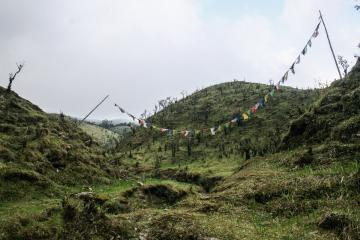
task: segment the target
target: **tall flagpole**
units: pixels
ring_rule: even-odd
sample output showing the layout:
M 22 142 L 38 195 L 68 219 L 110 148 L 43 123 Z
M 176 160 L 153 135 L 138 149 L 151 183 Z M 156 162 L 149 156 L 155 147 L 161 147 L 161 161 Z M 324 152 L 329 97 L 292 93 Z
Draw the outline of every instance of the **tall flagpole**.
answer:
M 110 96 L 108 95 L 100 101 L 85 117 L 80 121 L 80 124 L 84 122 L 99 106 Z
M 341 79 L 342 79 L 342 75 L 341 74 L 338 63 L 336 59 L 335 55 L 330 39 L 327 29 L 326 25 L 323 18 L 321 11 L 319 9 L 320 16 L 321 22 L 322 20 L 323 26 L 324 26 L 328 41 L 333 57 L 338 71 L 340 78 Z

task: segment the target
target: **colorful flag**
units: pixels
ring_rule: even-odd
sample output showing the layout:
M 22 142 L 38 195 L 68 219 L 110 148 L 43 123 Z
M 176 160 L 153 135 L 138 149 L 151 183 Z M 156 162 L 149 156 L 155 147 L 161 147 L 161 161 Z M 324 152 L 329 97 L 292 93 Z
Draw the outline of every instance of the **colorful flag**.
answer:
M 294 62 L 290 68 L 291 71 L 294 75 L 295 73 L 295 64 Z
M 300 54 L 297 58 L 295 63 L 298 64 L 300 63 Z
M 269 95 L 267 95 L 269 94 L 265 95 L 264 99 L 265 101 L 265 103 L 267 103 L 269 99 Z
M 256 113 L 257 109 L 256 105 L 255 107 L 254 105 L 251 109 L 252 114 L 253 113 Z
M 280 90 L 280 82 L 276 84 L 275 87 L 276 90 Z
M 160 132 L 163 133 L 169 130 L 165 128 L 160 128 Z
M 312 36 L 314 38 L 316 38 L 319 34 L 319 28 L 321 23 L 320 21 L 316 28 Z
M 215 135 L 216 133 L 215 127 L 212 127 L 211 129 L 210 127 L 210 131 L 212 135 Z
M 288 70 L 284 75 L 282 79 L 282 83 L 283 83 L 288 80 Z
M 312 43 L 311 39 L 310 39 L 307 44 L 309 47 L 312 47 Z
M 306 55 L 307 51 L 307 45 L 306 45 L 303 50 L 302 53 L 304 55 Z
M 242 115 L 244 121 L 245 119 L 245 121 L 249 119 L 249 117 L 247 113 L 243 113 Z
M 274 88 L 272 91 L 271 89 L 270 96 L 272 96 L 273 97 L 275 93 Z
M 265 103 L 264 98 L 259 99 L 259 100 L 258 104 L 259 102 L 259 107 L 265 107 Z

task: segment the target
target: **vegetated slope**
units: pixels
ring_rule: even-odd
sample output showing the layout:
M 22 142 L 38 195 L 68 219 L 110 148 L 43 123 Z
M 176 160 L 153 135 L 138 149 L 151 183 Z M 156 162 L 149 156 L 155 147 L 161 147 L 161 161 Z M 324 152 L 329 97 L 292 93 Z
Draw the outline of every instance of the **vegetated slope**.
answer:
M 283 92 L 279 93 L 252 119 L 217 135 L 190 139 L 164 136 L 149 129 L 138 128 L 134 136 L 128 138 L 123 149 L 132 150 L 129 158 L 121 152 L 125 163 L 130 162 L 139 177 L 128 181 L 120 181 L 113 185 L 94 187 L 94 193 L 86 193 L 72 194 L 56 205 L 36 214 L 6 219 L 0 227 L 0 239 L 49 239 L 53 238 L 68 239 L 118 239 L 181 240 L 198 239 L 202 240 L 217 239 L 225 240 L 244 239 L 359 239 L 360 233 L 360 173 L 353 149 L 359 145 L 355 134 L 350 137 L 348 142 L 342 142 L 331 138 L 336 132 L 329 134 L 319 134 L 316 140 L 306 144 L 307 139 L 303 135 L 308 127 L 312 128 L 312 122 L 304 124 L 304 132 L 293 132 L 293 125 L 314 109 L 318 103 L 311 104 L 317 93 L 285 88 Z M 202 120 L 189 120 L 190 113 L 177 113 L 178 117 L 171 116 L 171 112 L 164 112 L 165 127 L 201 127 Z M 357 67 L 344 81 L 351 85 L 343 89 L 344 96 L 359 88 L 359 71 Z M 278 133 L 287 132 L 282 143 L 283 151 L 275 152 L 277 144 L 281 141 L 280 136 L 276 135 L 279 139 L 268 145 L 274 136 L 265 134 L 278 126 Z M 247 144 L 252 159 L 244 160 L 242 150 L 237 151 L 236 146 Z M 213 103 L 218 106 L 217 111 L 231 112 L 233 105 L 221 105 L 222 97 Z M 342 119 L 337 120 L 332 129 L 338 128 L 344 120 L 357 116 L 346 113 Z M 176 148 L 175 162 L 171 156 L 170 145 L 175 142 Z M 262 152 L 255 144 L 261 142 L 270 147 Z M 222 119 L 221 115 L 209 121 L 209 125 L 215 124 Z M 254 101 L 248 102 L 251 107 L 260 95 L 252 95 Z M 170 120 L 183 119 L 176 123 L 166 122 L 165 115 Z M 338 83 L 334 83 L 324 96 L 334 90 Z M 331 119 L 337 111 L 330 110 L 327 117 Z M 192 149 L 191 154 L 187 155 L 189 142 Z M 233 97 L 238 100 L 239 94 L 234 93 Z M 229 87 L 229 93 L 232 88 L 230 84 L 223 84 Z M 345 113 L 350 109 L 344 104 Z M 285 121 L 296 118 L 293 123 Z M 314 113 L 314 118 L 321 117 Z M 291 141 L 288 148 L 286 141 Z M 300 111 L 295 107 L 300 106 Z M 347 154 L 341 154 L 346 150 Z
M 299 146 L 300 143 L 304 145 L 309 144 L 329 143 L 333 141 L 348 144 L 360 144 L 360 64 L 359 60 L 353 69 L 345 79 L 336 81 L 328 88 L 326 92 L 309 111 L 296 120 L 292 122 L 289 131 L 283 141 L 283 147 L 287 148 L 292 147 Z
M 21 198 L 31 196 L 31 192 L 43 193 L 50 194 L 56 184 L 65 185 L 84 184 L 94 182 L 109 182 L 109 178 L 116 176 L 117 172 L 116 168 L 110 166 L 108 160 L 103 151 L 93 140 L 74 123 L 61 115 L 49 114 L 45 113 L 38 107 L 26 100 L 21 98 L 15 92 L 7 93 L 5 89 L 0 86 L 0 201 Z
M 153 124 L 161 127 L 180 130 L 184 128 L 202 129 L 207 128 L 207 133 L 198 133 L 191 137 L 183 137 L 179 134 L 170 137 L 168 133 L 162 134 L 153 129 L 146 129 L 140 128 L 133 137 L 132 146 L 136 148 L 141 145 L 149 147 L 156 146 L 166 159 L 172 158 L 173 161 L 180 161 L 188 159 L 200 159 L 213 154 L 218 157 L 244 154 L 250 156 L 262 155 L 275 151 L 281 139 L 281 134 L 287 131 L 290 121 L 302 115 L 310 104 L 318 98 L 319 90 L 301 90 L 283 86 L 269 101 L 264 108 L 260 108 L 256 114 L 248 121 L 242 121 L 238 124 L 231 124 L 228 129 L 219 131 L 215 136 L 210 136 L 209 128 L 228 122 L 238 114 L 252 107 L 274 87 L 267 85 L 234 81 L 213 86 L 206 88 L 168 106 L 148 119 Z
M 107 149 L 112 149 L 116 147 L 117 143 L 120 139 L 122 136 L 118 133 L 112 130 L 109 130 L 105 128 L 99 126 L 95 124 L 91 124 L 85 122 L 80 124 L 80 128 L 85 132 L 92 137 L 94 141 L 95 141 L 104 148 Z
M 360 62 L 358 61 L 350 74 L 342 80 L 338 80 L 328 87 L 322 97 L 304 114 L 292 122 L 281 144 L 281 151 L 275 154 L 245 162 L 233 175 L 228 177 L 212 191 L 213 198 L 219 203 L 245 207 L 246 211 L 241 210 L 243 214 L 249 213 L 253 217 L 258 219 L 261 226 L 261 234 L 267 238 L 302 239 L 360 239 L 360 176 L 359 159 L 360 145 L 359 136 L 360 124 L 359 120 L 360 106 Z M 234 212 L 241 209 L 234 207 Z

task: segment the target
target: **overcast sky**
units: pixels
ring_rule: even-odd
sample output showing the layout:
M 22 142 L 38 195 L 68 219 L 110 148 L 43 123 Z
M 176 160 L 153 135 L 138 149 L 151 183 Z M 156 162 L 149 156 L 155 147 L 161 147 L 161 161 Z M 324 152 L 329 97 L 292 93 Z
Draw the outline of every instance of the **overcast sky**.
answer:
M 22 96 L 38 105 L 47 112 L 63 112 L 68 115 L 83 117 L 105 94 L 110 94 L 110 99 L 91 118 L 125 118 L 113 105 L 114 101 L 137 116 L 145 109 L 152 109 L 157 100 L 170 96 L 179 98 L 182 89 L 190 93 L 196 89 L 222 82 L 231 81 L 235 78 L 252 82 L 268 83 L 269 79 L 278 80 L 295 59 L 306 43 L 318 21 L 318 10 L 321 8 L 337 54 L 345 56 L 352 65 L 355 61 L 354 54 L 359 53 L 357 45 L 360 41 L 360 11 L 354 10 L 355 0 L 274 0 L 270 1 L 246 0 L 0 0 L 0 85 L 6 87 L 8 80 L 8 73 L 16 70 L 16 62 L 26 61 L 26 65 L 14 83 L 13 89 Z M 289 78 L 287 85 L 301 87 L 314 87 L 317 80 L 332 82 L 338 75 L 327 42 L 324 30 L 321 26 L 319 37 L 313 41 L 313 45 L 296 69 L 296 75 Z

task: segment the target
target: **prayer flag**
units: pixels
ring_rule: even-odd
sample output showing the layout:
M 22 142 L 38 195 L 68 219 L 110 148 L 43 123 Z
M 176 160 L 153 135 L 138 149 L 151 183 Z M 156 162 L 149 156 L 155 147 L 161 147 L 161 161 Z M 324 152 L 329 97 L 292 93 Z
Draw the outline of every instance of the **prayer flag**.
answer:
M 287 71 L 282 78 L 281 82 L 284 83 L 287 79 L 288 81 L 288 71 Z
M 266 97 L 263 99 L 265 99 L 265 103 L 267 103 L 269 99 L 269 95 L 268 94 L 264 96 Z
M 303 50 L 302 53 L 304 55 L 306 55 L 307 51 L 307 45 L 306 45 Z
M 123 113 L 125 113 L 125 110 L 123 109 L 115 103 L 115 106 L 118 107 L 119 110 Z
M 244 121 L 245 119 L 245 121 L 249 119 L 249 117 L 247 113 L 243 113 L 242 115 Z
M 256 106 L 253 106 L 251 109 L 252 114 L 253 113 L 256 113 L 257 109 Z
M 265 102 L 264 98 L 261 98 L 259 101 L 259 107 L 264 107 L 265 106 Z
M 160 128 L 160 132 L 163 133 L 167 131 L 168 131 L 168 129 L 162 128 Z
M 319 29 L 321 22 L 319 22 L 312 36 L 314 38 L 316 38 L 319 34 Z
M 312 47 L 312 43 L 311 39 L 310 39 L 307 44 L 309 47 Z
M 275 93 L 274 88 L 272 91 L 271 89 L 270 96 L 272 96 L 273 97 Z
M 280 82 L 276 84 L 275 87 L 276 90 L 280 90 Z
M 290 69 L 294 75 L 295 73 L 295 64 L 294 62 L 290 68 Z
M 300 54 L 296 60 L 296 64 L 299 64 L 300 62 Z
M 216 133 L 215 127 L 212 127 L 211 129 L 210 127 L 210 131 L 212 135 L 215 135 Z

